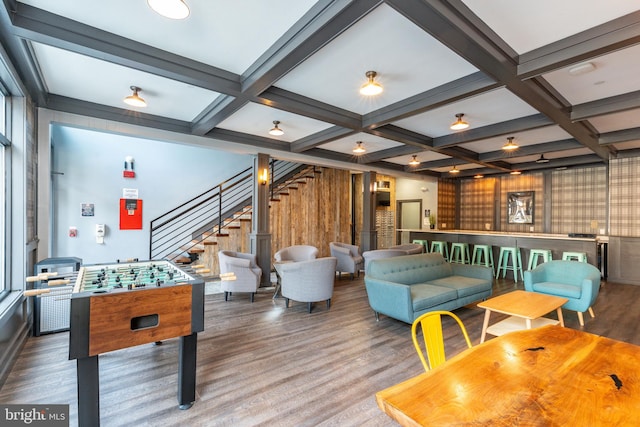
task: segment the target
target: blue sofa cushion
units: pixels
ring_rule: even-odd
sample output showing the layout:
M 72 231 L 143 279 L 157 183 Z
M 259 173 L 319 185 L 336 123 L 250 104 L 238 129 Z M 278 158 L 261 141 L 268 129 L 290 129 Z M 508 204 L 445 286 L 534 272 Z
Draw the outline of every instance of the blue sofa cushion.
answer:
M 409 285 L 418 284 L 452 275 L 452 267 L 440 256 L 434 256 L 440 254 L 417 254 L 391 258 L 381 259 L 377 259 L 368 266 L 366 274 L 377 279 Z
M 567 298 L 578 299 L 581 297 L 582 290 L 580 286 L 576 286 L 569 284 L 560 283 L 556 282 L 551 282 L 547 281 L 532 284 L 533 291 L 550 295 L 553 295 Z
M 431 284 L 414 284 L 410 288 L 413 310 L 415 312 L 439 305 L 449 301 L 456 300 L 458 296 L 456 290 L 445 287 L 435 286 Z
M 457 291 L 457 297 L 461 298 L 483 292 L 491 289 L 492 283 L 486 280 L 469 277 L 459 276 L 450 276 L 435 280 L 431 280 L 427 283 L 431 285 L 446 287 Z

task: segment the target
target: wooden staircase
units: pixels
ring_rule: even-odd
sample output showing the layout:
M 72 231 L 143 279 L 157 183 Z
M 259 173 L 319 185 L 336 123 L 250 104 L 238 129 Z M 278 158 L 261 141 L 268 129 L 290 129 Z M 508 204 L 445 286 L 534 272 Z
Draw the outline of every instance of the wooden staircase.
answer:
M 218 251 L 227 250 L 246 253 L 250 252 L 250 236 L 252 225 L 252 206 L 246 206 L 240 211 L 235 213 L 233 217 L 225 221 L 222 227 L 214 226 L 211 230 L 204 232 L 200 239 L 191 243 L 182 251 L 190 256 L 182 256 L 175 261 L 187 264 L 199 264 L 210 271 L 201 276 L 212 279 L 219 277 L 220 271 L 218 256 Z M 294 176 L 271 189 L 270 193 L 270 203 L 287 202 L 290 194 L 304 189 L 309 181 L 318 178 L 322 173 L 322 168 L 309 166 Z M 272 254 L 279 249 L 272 244 Z M 271 223 L 275 220 L 270 218 Z

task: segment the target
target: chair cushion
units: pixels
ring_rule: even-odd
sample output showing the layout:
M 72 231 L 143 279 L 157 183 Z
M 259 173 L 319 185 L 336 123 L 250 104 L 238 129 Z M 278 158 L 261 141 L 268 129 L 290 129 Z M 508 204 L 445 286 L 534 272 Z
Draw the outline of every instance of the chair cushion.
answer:
M 567 298 L 578 299 L 581 297 L 582 288 L 579 286 L 554 282 L 541 282 L 533 284 L 533 291 L 541 293 L 563 297 Z
M 461 298 L 483 292 L 491 289 L 492 284 L 486 280 L 469 277 L 459 276 L 450 276 L 439 279 L 429 281 L 429 284 L 453 289 L 457 291 L 457 297 Z
M 431 284 L 416 284 L 411 286 L 410 287 L 411 297 L 413 305 L 413 311 L 416 312 L 423 310 L 457 299 L 457 294 L 456 290 L 444 287 L 434 286 Z

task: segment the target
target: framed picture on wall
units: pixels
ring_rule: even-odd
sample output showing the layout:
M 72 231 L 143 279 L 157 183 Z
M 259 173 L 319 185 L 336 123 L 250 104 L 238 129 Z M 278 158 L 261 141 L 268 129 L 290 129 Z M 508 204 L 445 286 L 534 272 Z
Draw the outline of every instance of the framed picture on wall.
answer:
M 534 191 L 526 191 L 522 192 L 510 192 L 507 196 L 507 216 L 509 224 L 533 224 L 534 220 Z

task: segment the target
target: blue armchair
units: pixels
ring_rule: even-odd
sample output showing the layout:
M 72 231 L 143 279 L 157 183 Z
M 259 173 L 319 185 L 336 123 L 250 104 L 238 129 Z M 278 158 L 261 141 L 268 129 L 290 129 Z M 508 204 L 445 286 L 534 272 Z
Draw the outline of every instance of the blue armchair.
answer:
M 550 295 L 560 296 L 569 299 L 562 307 L 577 312 L 580 324 L 584 326 L 583 312 L 588 310 L 591 317 L 595 317 L 592 307 L 598 295 L 600 284 L 600 272 L 597 268 L 590 264 L 574 261 L 555 260 L 543 263 L 535 268 L 524 273 L 524 284 L 525 290 Z

